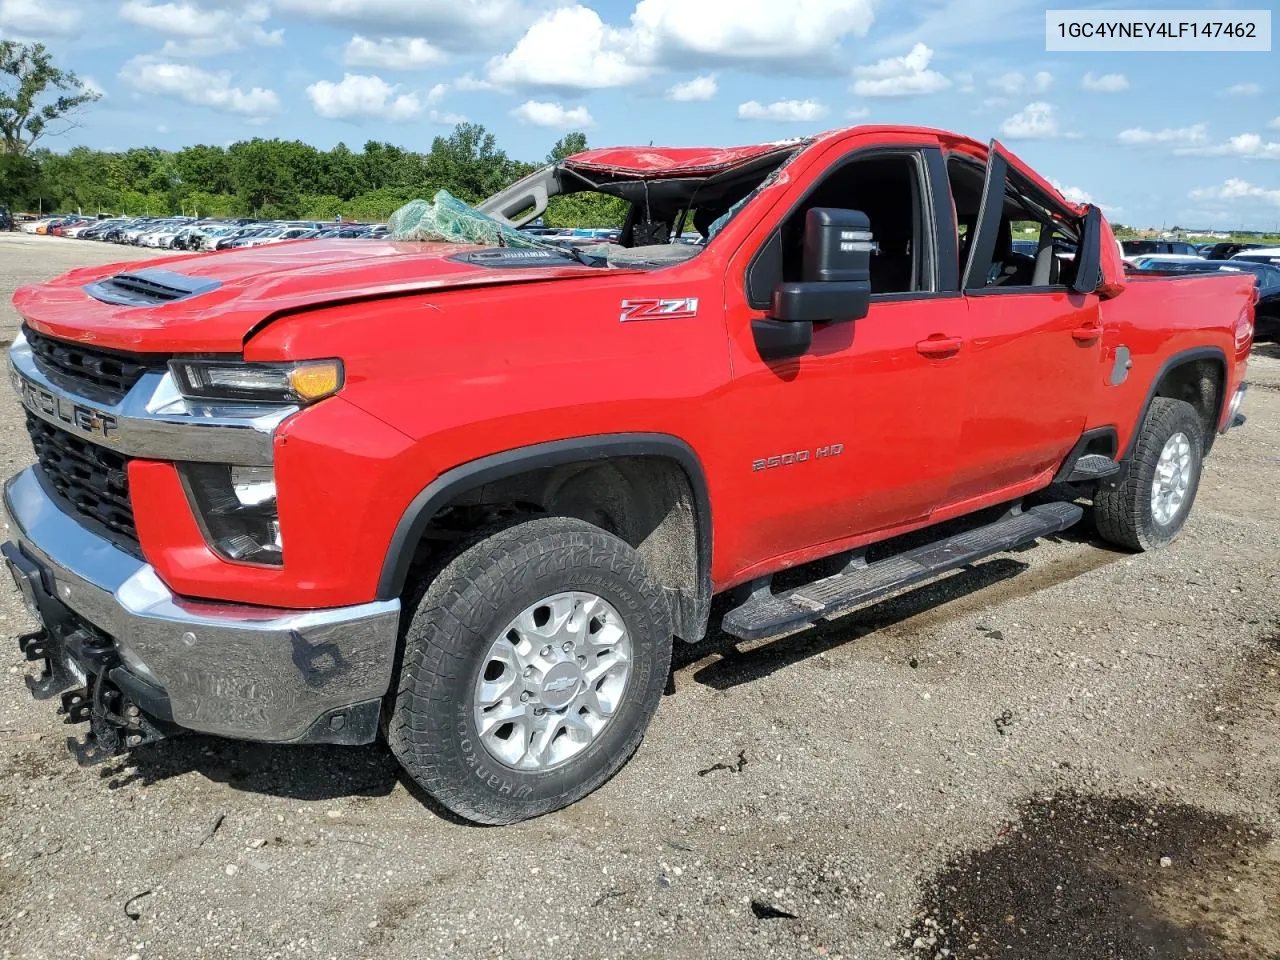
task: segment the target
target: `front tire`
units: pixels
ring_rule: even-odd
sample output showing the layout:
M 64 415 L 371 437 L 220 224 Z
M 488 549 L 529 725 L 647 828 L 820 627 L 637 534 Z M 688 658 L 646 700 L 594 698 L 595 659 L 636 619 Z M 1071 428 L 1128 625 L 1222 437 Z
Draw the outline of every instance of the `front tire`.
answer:
M 1171 543 L 1179 536 L 1194 502 L 1201 476 L 1203 453 L 1203 422 L 1194 407 L 1184 401 L 1158 397 L 1153 400 L 1143 423 L 1126 478 L 1117 488 L 1099 490 L 1094 503 L 1095 521 L 1099 534 L 1108 542 L 1137 551 L 1159 550 Z
M 477 823 L 506 824 L 561 809 L 590 793 L 616 773 L 636 750 L 665 690 L 673 642 L 665 596 L 630 545 L 600 529 L 573 518 L 542 518 L 516 525 L 477 542 L 453 559 L 428 586 L 408 625 L 399 688 L 388 729 L 389 745 L 408 773 L 431 798 L 458 816 Z

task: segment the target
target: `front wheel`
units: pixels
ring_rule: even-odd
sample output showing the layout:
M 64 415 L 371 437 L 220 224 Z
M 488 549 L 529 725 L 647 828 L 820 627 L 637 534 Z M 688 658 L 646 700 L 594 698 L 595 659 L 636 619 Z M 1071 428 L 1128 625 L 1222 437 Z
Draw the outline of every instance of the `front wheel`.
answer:
M 631 547 L 605 531 L 573 518 L 544 518 L 512 526 L 465 549 L 430 583 L 408 626 L 400 682 L 388 730 L 389 745 L 408 773 L 433 799 L 464 819 L 487 824 L 511 823 L 561 809 L 593 791 L 619 770 L 636 750 L 665 689 L 673 644 L 665 595 Z
M 1095 520 L 1098 531 L 1104 540 L 1130 549 L 1142 551 L 1162 548 L 1172 542 L 1181 532 L 1197 494 L 1202 469 L 1203 429 L 1201 418 L 1193 406 L 1183 401 L 1159 397 L 1153 400 L 1142 425 L 1126 479 L 1116 489 L 1099 491 L 1095 499 Z

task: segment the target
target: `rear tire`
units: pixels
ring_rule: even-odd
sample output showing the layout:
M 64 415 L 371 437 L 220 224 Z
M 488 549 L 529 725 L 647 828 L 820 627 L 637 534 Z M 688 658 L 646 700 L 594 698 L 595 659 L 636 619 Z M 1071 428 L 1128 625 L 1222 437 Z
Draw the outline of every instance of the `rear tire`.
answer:
M 1095 523 L 1100 536 L 1109 542 L 1138 552 L 1164 548 L 1179 536 L 1194 502 L 1201 476 L 1203 451 L 1203 423 L 1195 408 L 1183 401 L 1158 396 L 1153 401 L 1143 422 L 1125 480 L 1116 489 L 1100 489 L 1094 500 Z
M 399 687 L 388 730 L 389 745 L 408 773 L 432 799 L 463 819 L 486 824 L 508 824 L 559 810 L 595 790 L 619 770 L 636 750 L 666 687 L 673 637 L 665 595 L 629 544 L 576 518 L 544 518 L 521 523 L 489 536 L 460 553 L 429 584 L 408 625 Z

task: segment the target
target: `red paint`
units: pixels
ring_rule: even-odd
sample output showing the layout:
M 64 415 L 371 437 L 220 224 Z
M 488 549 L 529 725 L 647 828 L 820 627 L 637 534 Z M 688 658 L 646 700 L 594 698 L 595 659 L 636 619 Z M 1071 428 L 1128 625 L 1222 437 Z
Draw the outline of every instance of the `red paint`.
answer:
M 801 144 L 798 141 L 727 148 L 683 148 L 617 147 L 589 150 L 570 157 L 565 162 L 566 166 L 584 173 L 605 173 L 642 178 L 665 178 L 673 176 L 704 175 L 723 171 L 770 154 L 784 153 L 798 148 Z
M 285 566 L 277 570 L 220 561 L 205 545 L 171 464 L 137 462 L 130 473 L 141 543 L 162 578 L 181 595 L 282 607 L 320 607 L 372 600 L 394 528 L 413 498 L 441 473 L 473 459 L 546 441 L 608 433 L 655 432 L 682 438 L 705 469 L 713 518 L 712 581 L 719 591 L 760 575 L 995 504 L 1045 487 L 1084 429 L 1112 425 L 1127 446 L 1160 367 L 1180 351 L 1217 346 L 1230 361 L 1228 395 L 1243 379 L 1248 344 L 1239 350 L 1234 336 L 1241 313 L 1252 311 L 1252 279 L 1220 275 L 1177 279 L 1124 277 L 1108 228 L 1104 230 L 1102 294 L 1012 293 L 875 301 L 868 316 L 851 324 L 818 326 L 810 352 L 786 363 L 764 363 L 755 348 L 743 277 L 755 252 L 819 175 L 852 150 L 883 145 L 938 145 L 986 160 L 985 146 L 950 134 L 917 128 L 864 127 L 815 139 L 694 260 L 651 273 L 566 266 L 495 271 L 449 260 L 458 246 L 369 242 L 310 242 L 157 262 L 157 266 L 223 281 L 214 293 L 155 309 L 114 308 L 87 298 L 80 286 L 121 268 L 92 268 L 19 292 L 14 301 L 28 323 L 55 336 L 147 351 L 241 352 L 251 361 L 340 357 L 347 381 L 341 394 L 288 420 L 275 442 Z M 778 148 L 765 145 L 739 152 L 675 150 L 592 151 L 569 162 L 646 175 L 740 163 Z M 699 306 L 670 317 L 622 322 L 623 302 L 691 301 Z M 1108 383 L 1120 345 L 1132 351 L 1133 368 L 1122 386 Z M 756 472 L 754 461 L 803 452 L 809 459 Z

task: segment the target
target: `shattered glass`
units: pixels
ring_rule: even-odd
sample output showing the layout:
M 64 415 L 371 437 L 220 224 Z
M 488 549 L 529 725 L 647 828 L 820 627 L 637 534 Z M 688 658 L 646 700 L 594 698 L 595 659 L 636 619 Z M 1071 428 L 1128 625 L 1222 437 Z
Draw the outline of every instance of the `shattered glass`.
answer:
M 497 220 L 469 206 L 442 189 L 436 193 L 432 201 L 417 199 L 400 208 L 390 216 L 388 223 L 391 238 L 400 241 L 435 241 L 492 246 L 544 249 L 558 249 L 519 230 L 515 227 Z

